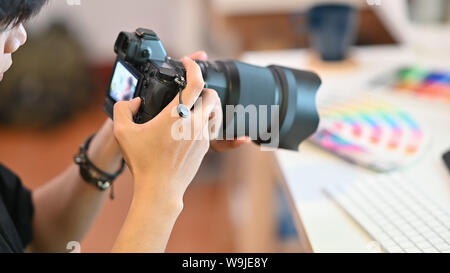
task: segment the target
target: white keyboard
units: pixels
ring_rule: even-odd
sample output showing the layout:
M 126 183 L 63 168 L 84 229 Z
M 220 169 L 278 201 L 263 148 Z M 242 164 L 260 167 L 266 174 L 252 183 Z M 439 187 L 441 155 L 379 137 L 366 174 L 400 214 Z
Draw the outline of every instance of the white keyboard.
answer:
M 450 253 L 450 220 L 449 209 L 441 206 L 432 200 L 412 183 L 412 179 L 398 174 L 391 175 L 380 175 L 376 178 L 361 179 L 356 182 L 340 183 L 335 183 L 324 188 L 324 192 L 329 196 L 357 223 L 373 238 L 384 252 L 441 252 Z

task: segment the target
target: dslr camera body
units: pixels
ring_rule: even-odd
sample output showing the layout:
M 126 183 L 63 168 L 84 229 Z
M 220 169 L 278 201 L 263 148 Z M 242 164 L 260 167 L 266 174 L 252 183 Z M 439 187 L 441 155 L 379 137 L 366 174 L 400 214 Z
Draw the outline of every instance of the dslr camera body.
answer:
M 297 150 L 299 143 L 316 131 L 319 120 L 315 101 L 316 93 L 321 83 L 320 79 L 315 73 L 274 65 L 263 67 L 248 64 L 233 60 L 224 61 L 196 61 L 201 69 L 206 88 L 214 89 L 218 94 L 222 104 L 223 114 L 222 135 L 228 139 L 246 135 L 251 137 L 257 144 L 264 144 L 274 148 L 282 148 Z M 113 105 L 119 100 L 129 100 L 137 97 L 141 97 L 141 106 L 133 121 L 137 123 L 144 123 L 155 117 L 186 85 L 186 74 L 183 64 L 168 57 L 160 40 L 154 31 L 142 28 L 138 28 L 135 32 L 120 32 L 114 46 L 117 57 L 109 85 L 107 89 L 104 110 L 113 119 Z M 179 110 L 180 117 L 187 113 Z M 268 108 L 277 110 L 268 112 Z

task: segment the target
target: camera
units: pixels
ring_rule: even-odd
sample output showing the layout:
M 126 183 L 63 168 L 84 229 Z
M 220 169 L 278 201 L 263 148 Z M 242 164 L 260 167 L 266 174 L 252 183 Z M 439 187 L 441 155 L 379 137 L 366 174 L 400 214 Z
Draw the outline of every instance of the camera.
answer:
M 245 135 L 251 137 L 254 142 L 274 148 L 281 148 L 297 150 L 300 143 L 316 131 L 319 121 L 315 100 L 317 91 L 322 81 L 315 73 L 274 65 L 265 67 L 257 66 L 233 60 L 222 61 L 196 61 L 201 70 L 206 88 L 214 89 L 218 93 L 224 113 L 221 133 L 221 137 L 228 139 Z M 121 100 L 129 100 L 135 97 L 141 97 L 141 106 L 133 121 L 137 123 L 144 123 L 155 117 L 185 86 L 186 73 L 183 64 L 168 57 L 160 40 L 154 31 L 140 27 L 134 32 L 120 32 L 113 47 L 117 56 L 110 82 L 106 92 L 104 111 L 113 119 L 113 104 Z

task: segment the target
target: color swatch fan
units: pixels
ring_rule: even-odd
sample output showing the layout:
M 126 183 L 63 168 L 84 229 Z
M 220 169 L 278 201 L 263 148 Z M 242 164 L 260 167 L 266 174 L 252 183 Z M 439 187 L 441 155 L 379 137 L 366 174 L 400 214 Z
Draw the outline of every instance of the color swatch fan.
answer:
M 426 98 L 432 100 L 441 101 L 445 103 L 450 103 L 450 71 L 446 70 L 437 70 L 429 69 L 417 66 L 407 66 L 377 77 L 372 83 L 376 86 L 388 86 L 392 90 L 406 94 L 410 94 L 419 98 Z
M 321 121 L 318 131 L 309 139 L 315 144 L 349 161 L 379 171 L 389 171 L 407 165 L 419 155 L 424 148 L 425 136 L 418 124 L 410 115 L 387 102 L 371 96 L 366 96 L 362 98 L 335 102 L 328 106 L 321 108 Z

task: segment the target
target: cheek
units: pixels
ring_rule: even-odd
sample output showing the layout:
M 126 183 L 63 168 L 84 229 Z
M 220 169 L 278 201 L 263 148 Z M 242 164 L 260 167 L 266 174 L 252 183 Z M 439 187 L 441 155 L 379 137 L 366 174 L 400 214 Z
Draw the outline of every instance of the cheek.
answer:
M 11 54 L 5 54 L 2 49 L 2 51 L 0 53 L 0 73 L 2 73 L 9 69 L 12 64 L 12 61 Z
M 3 53 L 5 52 L 5 38 L 3 34 L 0 34 L 0 67 L 4 67 L 6 65 L 5 61 L 8 54 Z
M 5 51 L 6 42 L 6 38 L 4 34 L 2 34 L 4 33 L 0 34 L 0 54 L 3 55 Z
M 9 54 L 5 53 L 6 39 L 7 35 L 5 33 L 1 33 L 0 36 L 0 73 L 9 68 L 12 62 L 11 55 L 12 54 Z

